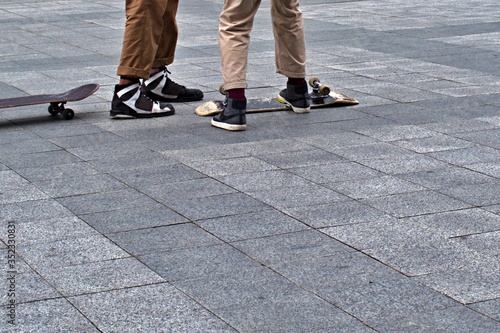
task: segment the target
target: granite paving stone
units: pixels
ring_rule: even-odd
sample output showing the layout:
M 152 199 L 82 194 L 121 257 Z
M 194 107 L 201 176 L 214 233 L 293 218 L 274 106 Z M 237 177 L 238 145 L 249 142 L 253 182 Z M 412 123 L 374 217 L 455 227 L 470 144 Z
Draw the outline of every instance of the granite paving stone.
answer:
M 384 176 L 371 178 L 367 179 L 351 180 L 326 184 L 325 186 L 352 198 L 357 199 L 371 198 L 376 197 L 387 196 L 393 194 L 419 191 L 425 189 L 421 186 L 389 175 Z
M 61 198 L 57 198 L 58 202 L 71 211 L 76 214 L 87 214 L 114 210 L 123 208 L 138 207 L 154 203 L 155 201 L 134 189 L 127 188 L 122 190 L 106 192 L 93 193 Z
M 179 249 L 140 256 L 140 260 L 150 267 L 161 276 L 168 281 L 176 281 L 183 280 L 212 278 L 216 275 L 228 273 L 235 271 L 243 272 L 249 270 L 259 267 L 259 264 L 248 257 L 243 253 L 231 246 L 226 244 L 201 246 L 195 248 Z
M 418 184 L 430 189 L 451 188 L 455 186 L 464 186 L 481 184 L 485 184 L 494 180 L 493 178 L 489 177 L 483 173 L 471 171 L 472 168 L 462 168 L 451 165 L 447 165 L 447 166 L 419 171 L 399 174 L 397 176 L 410 182 Z
M 482 267 L 476 263 L 469 264 L 464 268 L 453 270 L 448 270 L 444 272 L 438 272 L 416 277 L 413 279 L 463 304 L 468 304 L 478 302 L 483 300 L 492 299 L 500 297 L 500 275 L 498 272 L 498 260 L 490 256 L 486 256 L 480 263 L 491 265 L 491 267 Z
M 290 172 L 316 183 L 328 183 L 338 181 L 368 178 L 370 178 L 381 175 L 378 171 L 372 169 L 359 164 L 355 162 L 340 162 L 336 163 L 325 164 L 314 166 L 290 169 Z
M 2 205 L 0 211 L 0 218 L 4 221 L 15 221 L 16 223 L 35 222 L 41 220 L 47 220 L 60 217 L 72 217 L 73 215 L 70 211 L 56 201 L 51 199 L 44 199 L 46 200 L 28 201 L 9 204 Z
M 443 188 L 439 190 L 441 192 L 449 196 L 473 205 L 480 206 L 491 205 L 500 203 L 500 181 L 496 179 L 490 182 L 478 184 L 466 184 L 468 185 L 461 184 L 456 186 L 452 188 Z
M 44 271 L 51 271 L 57 268 L 93 262 L 127 257 L 128 254 L 105 237 L 98 236 L 94 235 L 87 235 L 77 238 L 66 238 L 48 243 L 44 243 L 18 246 L 18 252 L 29 265 L 37 270 Z
M 48 195 L 37 188 L 33 184 L 28 184 L 25 186 L 3 190 L 0 194 L 0 204 L 7 204 L 21 202 L 28 202 L 46 199 L 48 198 Z
M 406 217 L 424 214 L 435 213 L 460 209 L 471 207 L 471 204 L 453 198 L 427 189 L 426 191 L 422 191 L 398 194 L 383 197 L 364 199 L 363 202 L 364 203 L 394 216 L 399 217 Z
M 495 163 L 492 162 L 488 163 L 477 163 L 465 166 L 469 169 L 471 169 L 475 171 L 480 172 L 484 174 L 489 175 L 496 178 L 500 178 L 500 167 L 498 163 Z
M 385 247 L 388 243 L 392 248 L 397 247 L 403 248 L 416 242 L 423 244 L 427 244 L 431 242 L 446 239 L 444 236 L 432 230 L 426 230 L 412 221 L 403 220 L 388 215 L 387 217 L 367 222 L 341 225 L 320 229 L 320 231 L 345 244 L 362 251 L 370 249 Z
M 44 277 L 59 293 L 67 297 L 70 296 L 122 289 L 164 282 L 165 280 L 138 260 L 134 258 L 120 258 L 118 259 L 105 260 L 57 268 L 43 271 Z
M 112 175 L 129 172 L 132 173 L 136 171 L 139 172 L 144 169 L 152 168 L 157 169 L 161 169 L 165 167 L 169 167 L 171 164 L 175 164 L 175 160 L 166 158 L 161 155 L 151 151 L 145 150 L 130 156 L 126 155 L 120 156 L 112 155 L 89 161 L 88 163 L 98 170 L 104 173 L 108 173 Z
M 462 236 L 480 235 L 486 233 L 500 230 L 500 217 L 496 214 L 490 213 L 483 209 L 475 208 L 467 209 L 441 213 L 413 217 L 402 221 L 405 223 L 410 223 L 413 225 L 417 225 L 422 228 L 427 232 L 432 234 L 441 235 L 447 238 L 456 238 L 461 239 Z
M 258 155 L 258 158 L 278 167 L 282 169 L 286 169 L 316 165 L 321 164 L 325 164 L 344 160 L 342 158 L 335 154 L 318 149 L 307 150 L 294 152 L 277 153 L 261 155 Z
M 254 157 L 243 157 L 230 160 L 215 160 L 189 163 L 189 166 L 198 171 L 211 177 L 220 176 L 224 176 L 233 174 L 250 173 L 265 171 L 275 170 L 278 168 L 273 165 Z
M 83 178 L 79 177 L 54 179 L 52 180 L 36 182 L 33 183 L 36 187 L 44 192 L 52 198 L 74 196 L 93 193 L 97 193 L 103 191 L 114 191 L 128 188 L 125 184 L 107 175 L 89 175 Z
M 79 309 L 91 321 L 97 323 L 98 330 L 108 332 L 132 332 L 134 327 L 147 331 L 161 330 L 167 332 L 237 332 L 226 323 L 170 285 L 165 283 L 159 284 L 118 290 L 75 297 L 69 299 L 72 304 Z
M 0 154 L 4 156 L 8 156 L 13 154 L 15 151 L 15 155 L 23 154 L 38 153 L 55 151 L 60 150 L 60 147 L 54 144 L 42 139 L 34 139 L 30 140 L 21 140 L 13 142 L 8 142 L 2 143 L 2 146 L 0 148 Z
M 69 302 L 64 299 L 52 299 L 20 304 L 17 309 L 17 321 L 15 327 L 9 326 L 4 320 L 1 325 L 5 329 L 14 329 L 20 331 L 31 332 L 44 331 L 49 327 L 51 331 L 60 332 L 100 332 L 97 328 Z
M 480 262 L 491 264 L 491 259 L 481 254 L 474 250 L 450 240 L 444 241 L 440 241 L 415 243 L 411 244 L 394 244 L 388 243 L 382 246 L 365 250 L 364 252 L 399 271 L 409 276 L 417 276 L 446 271 L 454 270 Z
M 268 204 L 273 207 L 279 209 L 284 209 L 292 207 L 295 208 L 314 205 L 325 204 L 333 202 L 346 200 L 346 197 L 334 191 L 319 185 L 311 184 L 292 188 L 290 187 L 248 192 L 249 195 Z
M 297 295 L 296 299 L 281 302 L 277 301 L 265 301 L 259 300 L 253 301 L 237 306 L 217 309 L 216 312 L 220 317 L 228 321 L 235 323 L 235 327 L 240 331 L 247 332 L 257 332 L 261 333 L 266 332 L 320 332 L 353 330 L 364 333 L 375 332 L 359 320 L 347 314 L 330 304 L 318 298 Z
M 58 179 L 76 178 L 80 177 L 81 178 L 98 174 L 98 172 L 93 166 L 86 162 L 79 162 L 75 163 L 61 164 L 56 166 L 58 167 L 51 166 L 34 168 L 30 167 L 19 169 L 15 171 L 24 178 L 32 182 L 42 181 L 46 181 Z
M 496 259 L 500 258 L 500 250 L 498 246 L 497 246 L 500 235 L 500 231 L 496 230 L 491 232 L 485 232 L 474 234 L 467 235 L 455 238 L 454 241 L 471 249 L 473 249 L 489 257 Z
M 173 281 L 172 284 L 202 305 L 211 309 L 223 308 L 242 305 L 254 301 L 259 301 L 263 302 L 268 301 L 281 302 L 293 300 L 300 295 L 304 295 L 304 290 L 270 269 L 262 266 L 258 266 L 242 271 L 226 271 L 226 273 L 217 275 L 212 278 L 191 279 L 178 281 Z
M 67 216 L 63 217 L 55 217 L 32 221 L 20 221 L 12 220 L 15 222 L 16 234 L 16 239 L 21 246 L 47 244 L 60 240 L 67 239 L 85 237 L 93 237 L 97 236 L 95 230 L 81 219 L 75 216 Z M 8 234 L 0 236 L 3 241 L 7 242 L 8 238 Z
M 171 202 L 168 207 L 180 214 L 191 220 L 199 220 L 234 215 L 255 212 L 270 209 L 271 207 L 265 203 L 254 198 L 247 194 L 237 192 L 230 193 L 198 198 L 182 199 Z M 220 205 L 221 201 L 225 204 Z
M 463 166 L 468 164 L 484 162 L 496 162 L 500 161 L 500 153 L 498 149 L 494 149 L 489 147 L 479 146 L 474 146 L 467 148 L 428 153 L 428 157 L 429 156 L 436 159 L 442 161 L 455 165 L 459 166 Z
M 433 331 L 447 333 L 464 333 L 471 332 L 476 330 L 482 332 L 493 333 L 498 331 L 499 327 L 498 321 L 495 321 L 481 314 L 470 310 L 463 306 L 456 306 L 440 310 L 407 315 L 391 318 L 392 320 L 384 323 L 378 327 L 381 331 L 394 333 L 403 331 L 408 332 L 424 332 Z
M 203 178 L 202 174 L 182 164 L 169 164 L 153 170 L 149 168 L 143 168 L 140 170 L 135 170 L 131 172 L 130 170 L 114 172 L 115 177 L 134 188 L 143 189 L 149 186 L 182 181 L 183 180 L 187 180 L 199 178 Z
M 500 302 L 500 298 L 472 304 L 469 307 L 495 320 L 499 321 L 500 319 L 500 314 L 497 310 Z
M 161 204 L 157 203 L 153 203 L 142 206 L 143 210 L 135 207 L 118 209 L 109 211 L 99 212 L 81 215 L 81 217 L 88 225 L 102 233 L 106 234 L 127 231 L 150 228 L 168 225 L 188 222 L 187 219 Z
M 43 278 L 37 273 L 28 268 L 23 273 L 22 269 L 16 271 L 15 279 L 16 291 L 16 302 L 20 304 L 51 299 L 61 298 L 61 295 Z M 2 287 L 8 289 L 9 278 L 11 278 L 11 274 L 3 271 L 0 275 L 2 278 Z M 0 299 L 3 308 L 9 304 L 8 297 L 8 293 L 4 293 Z
M 191 248 L 202 246 L 212 245 L 222 243 L 217 238 L 205 232 L 200 228 L 192 223 L 184 223 L 175 225 L 129 231 L 111 234 L 108 237 L 114 242 L 134 255 L 141 255 L 158 252 L 171 251 L 176 249 Z
M 219 195 L 235 193 L 236 190 L 212 178 L 205 177 L 200 173 L 196 172 L 192 175 L 194 179 L 172 179 L 167 183 L 159 185 L 153 183 L 144 189 L 143 191 L 152 197 L 168 205 L 181 200 L 204 198 Z
M 495 125 L 485 120 L 481 119 L 468 119 L 456 118 L 454 119 L 449 117 L 444 121 L 420 125 L 420 127 L 429 130 L 445 134 L 467 133 L 467 132 L 487 130 L 495 128 Z
M 397 143 L 393 144 L 383 143 L 374 143 L 376 144 L 365 145 L 353 147 L 337 149 L 332 149 L 331 151 L 336 154 L 345 158 L 350 161 L 362 161 L 367 159 L 382 158 L 392 158 L 407 155 L 407 149 L 402 149 L 397 146 Z
M 44 167 L 51 166 L 55 167 L 60 164 L 75 163 L 81 161 L 80 159 L 66 151 L 60 150 L 54 150 L 46 152 L 37 152 L 32 154 L 4 155 L 0 155 L 0 160 L 6 165 L 10 167 L 15 169 L 19 168 L 32 167 Z
M 196 221 L 199 226 L 226 242 L 230 243 L 236 241 L 262 237 L 306 230 L 309 228 L 306 225 L 291 217 L 277 210 L 264 210 L 260 212 L 242 214 Z
M 369 206 L 358 201 L 352 200 L 346 200 L 332 203 L 306 207 L 292 208 L 287 208 L 286 213 L 304 223 L 314 228 L 321 228 L 331 226 L 360 223 L 367 220 L 372 222 L 381 219 L 385 219 L 390 216 L 390 215 Z
M 390 279 L 392 280 L 376 281 L 356 286 L 350 286 L 346 288 L 334 290 L 327 294 L 325 298 L 333 302 L 343 310 L 357 317 L 371 327 L 384 331 L 389 329 L 404 322 L 398 317 L 404 315 L 406 319 L 415 318 L 419 314 L 441 310 L 456 306 L 455 302 L 447 297 L 436 292 L 409 279 Z M 391 324 L 392 320 L 397 323 Z
M 241 191 L 245 191 L 268 190 L 287 187 L 293 187 L 306 186 L 310 184 L 308 181 L 287 171 L 281 170 L 273 170 L 269 171 L 266 171 L 250 173 L 241 173 L 233 175 L 219 176 L 216 178 L 220 181 Z
M 279 262 L 295 261 L 299 259 L 312 259 L 337 253 L 345 254 L 353 250 L 336 240 L 331 238 L 324 234 L 313 230 L 302 231 L 253 239 L 234 242 L 232 244 L 240 250 L 264 265 L 273 266 Z
M 444 151 L 450 150 L 461 149 L 469 147 L 473 145 L 470 141 L 462 140 L 445 135 L 436 135 L 434 136 L 425 138 L 417 139 L 404 140 L 395 142 L 394 144 L 403 148 L 414 151 L 418 153 L 426 153 Z

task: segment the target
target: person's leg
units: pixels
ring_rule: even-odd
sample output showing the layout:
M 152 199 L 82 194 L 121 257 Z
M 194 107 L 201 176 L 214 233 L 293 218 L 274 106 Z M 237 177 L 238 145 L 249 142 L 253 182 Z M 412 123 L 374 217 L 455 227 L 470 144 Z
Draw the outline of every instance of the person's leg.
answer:
M 306 59 L 305 34 L 303 16 L 299 6 L 299 0 L 271 0 L 271 11 L 273 26 L 273 31 L 275 39 L 275 53 L 277 73 L 292 78 L 305 78 L 306 74 Z
M 178 7 L 178 0 L 169 0 L 163 18 L 163 29 L 159 44 L 151 70 L 151 77 L 144 81 L 144 87 L 148 96 L 156 100 L 171 102 L 178 102 L 197 101 L 203 99 L 203 94 L 201 90 L 197 89 L 189 89 L 182 85 L 176 83 L 169 78 L 170 73 L 165 67 L 173 63 L 177 44 L 178 34 L 178 28 L 176 20 L 176 16 Z
M 161 36 L 163 24 L 163 14 L 167 5 L 167 0 L 126 0 L 126 24 L 120 61 L 117 72 L 120 77 L 120 82 L 115 87 L 110 114 L 114 118 L 154 117 L 171 115 L 175 113 L 174 108 L 169 104 L 156 102 L 148 98 L 141 87 L 140 79 L 147 79 L 150 75 Z
M 227 91 L 232 89 L 243 88 L 247 87 L 246 77 L 248 58 L 248 50 L 250 39 L 250 35 L 253 25 L 253 20 L 262 0 L 226 0 L 220 17 L 219 28 L 219 44 L 221 57 L 222 73 L 224 81 L 224 89 Z
M 306 59 L 305 36 L 303 17 L 298 0 L 271 0 L 271 12 L 273 24 L 273 30 L 275 38 L 275 52 L 277 73 L 281 74 L 288 77 L 287 88 L 280 92 L 279 100 L 284 103 L 289 104 L 295 113 L 305 113 L 310 111 L 310 98 L 308 94 L 308 86 L 305 80 L 306 74 Z
M 127 17 L 120 61 L 117 72 L 119 76 L 127 78 L 136 78 L 147 79 L 150 75 L 150 71 L 153 66 L 163 31 L 163 13 L 166 11 L 168 0 L 126 0 L 126 17 Z
M 219 29 L 219 44 L 221 57 L 222 73 L 224 81 L 223 89 L 227 92 L 224 110 L 219 114 L 213 118 L 211 124 L 216 127 L 233 131 L 246 129 L 246 104 L 245 89 L 247 86 L 246 78 L 248 59 L 248 50 L 250 39 L 250 35 L 253 25 L 253 20 L 262 0 L 225 0 L 223 8 L 220 16 Z
M 163 27 L 161 36 L 156 54 L 154 60 L 152 68 L 160 68 L 172 64 L 174 60 L 175 54 L 178 38 L 178 27 L 176 19 L 176 16 L 178 8 L 178 4 L 179 0 L 168 0 L 167 6 L 163 16 Z

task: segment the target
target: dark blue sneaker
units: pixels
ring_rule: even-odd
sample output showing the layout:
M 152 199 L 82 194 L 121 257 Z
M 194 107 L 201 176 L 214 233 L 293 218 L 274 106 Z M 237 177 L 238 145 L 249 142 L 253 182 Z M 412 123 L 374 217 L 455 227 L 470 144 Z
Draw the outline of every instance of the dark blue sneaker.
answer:
M 304 85 L 299 85 L 299 86 L 287 84 L 287 88 L 280 92 L 278 97 L 278 101 L 284 104 L 290 105 L 295 113 L 306 113 L 310 112 L 310 108 L 311 100 L 310 96 L 308 92 L 308 86 L 306 82 Z
M 220 128 L 231 131 L 242 131 L 246 130 L 246 114 L 245 116 L 247 100 L 246 99 L 240 100 L 232 99 L 227 96 L 224 105 L 224 110 L 213 118 L 211 122 L 212 126 Z

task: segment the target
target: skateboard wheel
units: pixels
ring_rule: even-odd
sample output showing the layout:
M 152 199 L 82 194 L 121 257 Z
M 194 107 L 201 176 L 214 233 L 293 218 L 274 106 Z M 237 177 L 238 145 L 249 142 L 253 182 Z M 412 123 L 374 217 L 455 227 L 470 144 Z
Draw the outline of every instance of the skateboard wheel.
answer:
M 319 78 L 312 76 L 309 80 L 309 85 L 314 88 L 318 85 L 319 85 L 320 81 Z
M 66 120 L 71 120 L 74 116 L 75 114 L 73 110 L 71 109 L 65 109 L 62 113 L 63 118 Z
M 325 96 L 330 94 L 331 90 L 329 86 L 327 85 L 321 85 L 319 89 L 320 94 Z
M 54 109 L 52 105 L 49 105 L 48 107 L 48 111 L 51 115 L 56 116 L 59 112 L 59 111 Z

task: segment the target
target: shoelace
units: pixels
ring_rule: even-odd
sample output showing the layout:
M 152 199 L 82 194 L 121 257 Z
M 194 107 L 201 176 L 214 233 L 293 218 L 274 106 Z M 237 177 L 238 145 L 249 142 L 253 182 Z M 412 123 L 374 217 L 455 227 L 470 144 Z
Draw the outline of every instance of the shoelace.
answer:
M 169 85 L 171 84 L 175 86 L 176 88 L 181 89 L 186 89 L 186 87 L 175 82 L 176 81 L 171 80 L 168 74 L 172 74 L 171 73 L 167 68 L 168 67 L 164 66 L 163 69 L 167 74 L 167 82 Z

